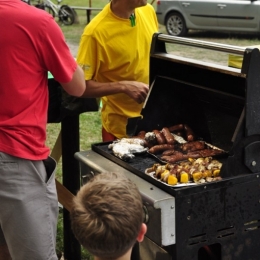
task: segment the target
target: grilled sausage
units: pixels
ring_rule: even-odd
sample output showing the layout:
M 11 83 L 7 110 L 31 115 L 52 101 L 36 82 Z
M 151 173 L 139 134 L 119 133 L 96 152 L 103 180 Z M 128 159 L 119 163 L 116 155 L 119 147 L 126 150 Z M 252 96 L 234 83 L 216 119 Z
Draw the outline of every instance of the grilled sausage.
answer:
M 192 151 L 201 150 L 205 149 L 205 143 L 202 141 L 193 141 L 191 142 L 185 143 L 181 145 L 181 148 L 183 152 L 187 152 Z
M 177 124 L 179 125 L 170 126 L 169 129 L 170 132 L 179 131 L 183 130 L 183 124 Z
M 167 156 L 172 155 L 177 151 L 173 149 L 169 149 L 171 150 L 167 150 L 162 153 L 163 156 Z
M 204 150 L 197 151 L 200 155 L 200 157 L 209 157 L 218 155 L 223 153 L 223 151 L 215 149 L 202 149 Z
M 161 160 L 165 161 L 169 163 L 175 163 L 175 162 L 184 160 L 189 158 L 189 156 L 180 152 L 177 152 L 172 155 L 170 156 L 163 156 L 162 155 Z
M 169 128 L 165 127 L 164 127 L 161 132 L 162 132 L 168 144 L 172 144 L 170 145 L 174 144 L 175 140 L 174 141 L 174 137 L 169 130 Z
M 202 149 L 204 150 L 199 150 L 187 153 L 188 154 L 184 154 L 180 152 L 177 152 L 172 155 L 168 156 L 163 156 L 162 155 L 161 160 L 165 161 L 169 163 L 176 163 L 174 162 L 185 160 L 189 158 L 194 158 L 194 159 L 202 157 L 208 157 L 215 156 L 219 154 L 223 153 L 223 151 L 215 149 Z
M 146 138 L 145 137 L 146 132 L 145 131 L 141 131 L 137 134 L 137 138 L 138 137 L 142 139 Z
M 144 141 L 144 147 L 149 147 L 153 146 L 151 145 L 145 140 L 145 136 L 146 132 L 145 131 L 141 131 L 135 136 L 130 137 L 135 139 L 136 138 L 140 139 Z
M 156 145 L 150 148 L 148 151 L 149 152 L 152 154 L 156 154 L 166 150 L 169 150 L 174 148 L 174 145 L 166 144 L 162 144 L 160 145 Z
M 153 130 L 154 134 L 155 132 L 156 139 L 158 144 L 166 144 L 167 142 L 163 134 L 158 130 Z
M 186 134 L 186 138 L 188 142 L 193 141 L 194 141 L 194 132 L 192 130 L 188 125 L 184 124 L 184 129 Z

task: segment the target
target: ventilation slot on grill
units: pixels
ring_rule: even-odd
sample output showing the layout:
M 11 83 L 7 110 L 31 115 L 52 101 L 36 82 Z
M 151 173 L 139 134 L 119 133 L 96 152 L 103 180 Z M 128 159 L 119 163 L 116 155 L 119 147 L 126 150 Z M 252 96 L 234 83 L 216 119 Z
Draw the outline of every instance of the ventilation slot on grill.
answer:
M 255 221 L 251 221 L 244 224 L 245 228 L 245 231 L 250 231 L 255 230 L 260 228 L 260 220 L 253 220 Z
M 205 243 L 207 241 L 206 234 L 205 232 L 204 234 L 202 234 L 190 237 L 188 241 L 189 246 L 190 245 L 193 245 L 201 243 Z
M 223 229 L 221 229 L 217 231 L 218 233 L 217 238 L 220 238 L 218 239 L 230 236 L 233 236 L 235 232 L 234 226 L 231 226 Z

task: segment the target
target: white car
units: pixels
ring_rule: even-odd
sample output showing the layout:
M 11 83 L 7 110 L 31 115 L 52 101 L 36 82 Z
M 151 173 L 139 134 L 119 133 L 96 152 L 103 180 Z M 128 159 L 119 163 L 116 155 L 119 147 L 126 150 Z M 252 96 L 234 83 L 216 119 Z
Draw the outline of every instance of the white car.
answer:
M 191 0 L 187 1 L 181 0 L 157 0 L 156 7 L 156 11 L 158 22 L 166 27 L 167 33 L 174 36 L 185 36 L 189 29 L 197 30 L 218 31 L 250 33 L 260 33 L 260 0 L 251 0 L 246 1 L 240 0 L 226 0 L 222 1 L 214 0 Z

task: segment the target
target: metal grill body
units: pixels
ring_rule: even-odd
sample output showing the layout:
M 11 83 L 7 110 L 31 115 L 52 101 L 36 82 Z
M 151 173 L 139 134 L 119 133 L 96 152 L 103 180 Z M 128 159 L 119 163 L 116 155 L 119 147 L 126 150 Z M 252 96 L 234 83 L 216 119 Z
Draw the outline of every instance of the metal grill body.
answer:
M 259 260 L 260 214 L 260 78 L 260 55 L 258 49 L 243 48 L 216 44 L 167 36 L 160 34 L 155 34 L 153 39 L 150 60 L 150 78 L 151 86 L 149 94 L 142 111 L 143 118 L 137 121 L 135 129 L 136 133 L 142 130 L 149 131 L 182 123 L 188 124 L 201 139 L 228 152 L 227 156 L 218 159 L 223 163 L 221 171 L 222 181 L 177 188 L 167 186 L 145 174 L 145 169 L 150 167 L 156 160 L 148 155 L 139 155 L 129 162 L 125 162 L 114 156 L 108 148 L 108 143 L 93 144 L 91 151 L 76 153 L 75 157 L 80 161 L 82 175 L 88 176 L 103 171 L 122 171 L 137 184 L 142 195 L 148 228 L 147 238 L 148 242 L 141 245 L 141 251 L 153 251 L 153 255 L 142 259 L 205 260 Z M 243 55 L 243 65 L 241 70 L 175 56 L 166 52 L 166 43 L 176 43 L 194 46 Z

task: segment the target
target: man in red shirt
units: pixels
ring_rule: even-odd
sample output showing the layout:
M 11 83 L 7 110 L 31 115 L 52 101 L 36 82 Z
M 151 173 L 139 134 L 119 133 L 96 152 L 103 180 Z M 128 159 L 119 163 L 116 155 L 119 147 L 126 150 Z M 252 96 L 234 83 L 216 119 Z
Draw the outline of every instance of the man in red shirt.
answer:
M 58 210 L 58 205 L 54 175 L 56 163 L 49 155 L 49 148 L 45 146 L 48 102 L 48 83 L 47 74 L 49 70 L 54 77 L 61 85 L 67 93 L 73 96 L 81 96 L 85 90 L 85 84 L 83 72 L 72 56 L 59 27 L 53 18 L 46 12 L 29 5 L 19 0 L 0 0 L 1 17 L 5 17 L 0 24 L 0 118 L 0 259 L 7 259 L 7 246 L 13 260 L 57 260 L 55 247 L 56 239 L 56 229 Z

